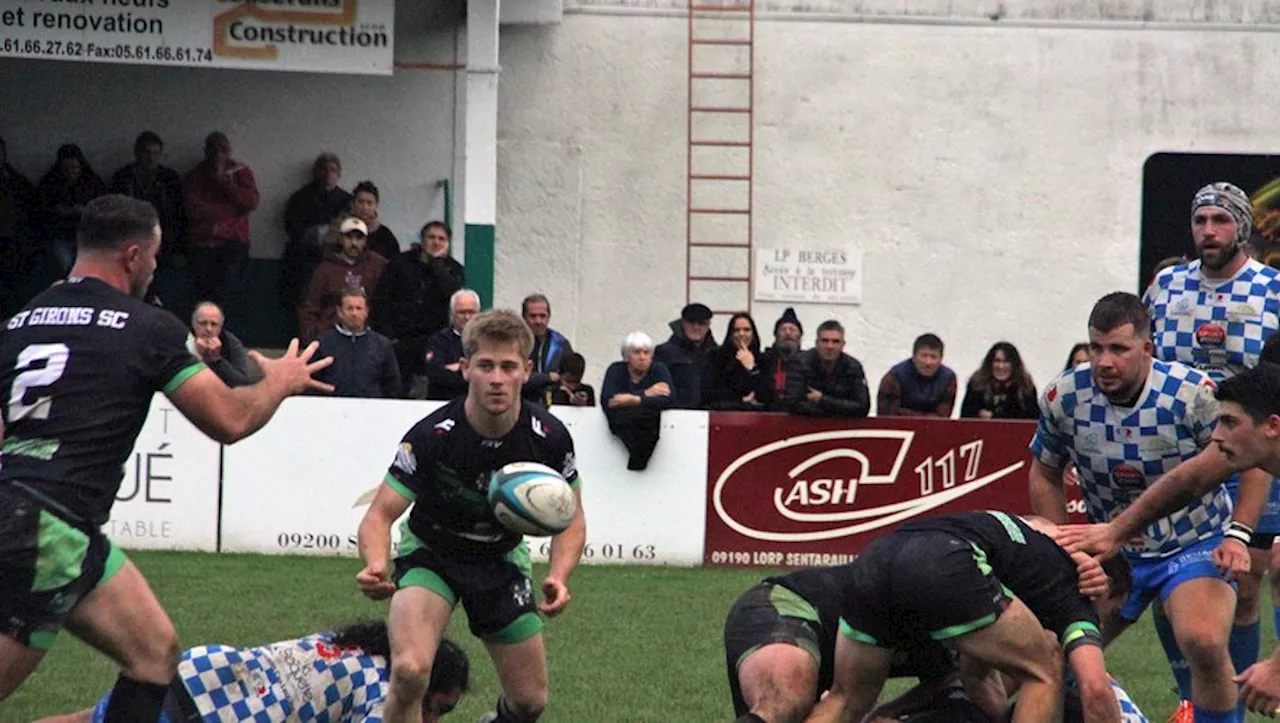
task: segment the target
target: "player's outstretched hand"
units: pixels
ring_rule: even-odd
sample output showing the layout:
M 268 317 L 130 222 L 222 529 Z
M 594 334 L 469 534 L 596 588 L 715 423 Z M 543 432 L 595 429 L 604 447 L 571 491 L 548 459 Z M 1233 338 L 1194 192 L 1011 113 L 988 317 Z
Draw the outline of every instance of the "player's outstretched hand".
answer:
M 388 599 L 396 590 L 396 585 L 389 579 L 385 565 L 381 567 L 367 566 L 356 574 L 357 586 L 361 593 L 374 601 Z
M 1070 552 L 1084 552 L 1094 556 L 1099 562 L 1108 560 L 1119 552 L 1124 541 L 1116 539 L 1114 527 L 1109 523 L 1098 523 L 1100 524 L 1060 525 L 1051 535 L 1056 542 Z
M 1251 557 L 1246 545 L 1233 538 L 1227 538 L 1212 552 L 1212 560 L 1222 574 L 1229 580 L 1237 579 L 1237 576 L 1249 572 L 1251 568 Z
M 548 617 L 553 617 L 561 613 L 567 606 L 571 598 L 570 592 L 566 584 L 557 578 L 547 577 L 544 581 L 542 587 L 544 599 L 538 606 L 539 611 Z
M 1106 597 L 1109 592 L 1109 578 L 1097 560 L 1084 552 L 1074 552 L 1069 554 L 1077 566 L 1078 588 L 1081 594 L 1092 599 L 1098 599 Z
M 297 395 L 309 391 L 333 392 L 334 386 L 312 379 L 315 373 L 331 365 L 333 361 L 330 356 L 315 361 L 311 361 L 318 347 L 318 342 L 313 341 L 299 353 L 299 340 L 294 337 L 283 355 L 277 359 L 268 359 L 253 349 L 249 353 L 250 357 L 259 364 L 265 378 L 273 379 L 284 385 L 290 395 Z
M 1274 718 L 1280 705 L 1280 671 L 1277 671 L 1271 660 L 1265 660 L 1252 665 L 1233 679 L 1240 685 L 1240 698 L 1252 712 L 1269 717 Z

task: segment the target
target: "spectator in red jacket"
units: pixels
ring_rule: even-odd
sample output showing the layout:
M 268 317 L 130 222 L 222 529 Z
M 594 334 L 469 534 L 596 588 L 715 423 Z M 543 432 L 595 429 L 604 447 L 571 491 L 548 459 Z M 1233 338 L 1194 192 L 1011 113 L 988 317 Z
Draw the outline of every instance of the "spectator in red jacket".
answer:
M 231 145 L 226 135 L 220 132 L 213 132 L 205 139 L 204 160 L 187 173 L 183 180 L 183 195 L 188 224 L 188 256 L 191 290 L 193 298 L 210 300 L 225 306 L 231 289 L 238 280 L 248 256 L 250 241 L 249 214 L 259 206 L 260 196 L 251 167 L 231 157 Z

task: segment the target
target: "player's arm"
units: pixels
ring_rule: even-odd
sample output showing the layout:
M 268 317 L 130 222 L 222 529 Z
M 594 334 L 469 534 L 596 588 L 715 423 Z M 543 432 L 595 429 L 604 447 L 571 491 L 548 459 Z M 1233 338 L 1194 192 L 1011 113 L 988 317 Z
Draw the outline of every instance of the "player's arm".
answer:
M 413 500 L 412 493 L 389 474 L 380 485 L 358 528 L 358 550 L 365 567 L 357 574 L 357 587 L 367 596 L 373 599 L 382 599 L 394 592 L 395 588 L 388 573 L 392 525 L 409 507 Z
M 182 380 L 174 378 L 165 388 L 166 394 L 179 410 L 200 430 L 218 442 L 231 444 L 253 434 L 270 420 L 285 398 L 311 390 L 330 392 L 334 388 L 313 379 L 312 375 L 333 363 L 331 358 L 311 361 L 317 346 L 313 343 L 300 352 L 295 338 L 280 359 L 268 359 L 255 351 L 248 352 L 262 369 L 263 379 L 252 386 L 230 388 L 210 370 L 205 368 Z
M 832 687 L 829 694 L 822 699 L 806 719 L 806 723 L 855 723 L 862 720 L 874 707 L 890 671 L 891 651 L 858 641 L 841 632 L 837 636 L 834 657 L 834 671 Z
M 543 584 L 544 600 L 539 606 L 540 611 L 549 616 L 557 615 L 564 610 L 570 599 L 568 581 L 581 559 L 586 544 L 586 525 L 580 487 L 575 486 L 575 511 L 573 519 L 566 529 L 551 538 L 549 554 L 549 570 Z
M 1076 677 L 1085 721 L 1089 723 L 1119 723 L 1121 716 L 1120 706 L 1110 685 L 1109 677 L 1106 671 L 1103 650 L 1099 641 L 1072 647 L 1068 643 L 1067 662 Z
M 1068 516 L 1064 492 L 1063 469 L 1049 466 L 1037 459 L 1033 459 L 1029 474 L 1029 490 L 1031 506 L 1034 513 L 1055 524 L 1065 524 L 1068 520 Z

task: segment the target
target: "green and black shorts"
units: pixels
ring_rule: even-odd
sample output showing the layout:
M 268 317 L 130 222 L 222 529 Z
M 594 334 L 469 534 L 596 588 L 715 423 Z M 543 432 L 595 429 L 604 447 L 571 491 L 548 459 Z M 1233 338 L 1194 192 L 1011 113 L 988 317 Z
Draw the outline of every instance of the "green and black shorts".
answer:
M 505 555 L 463 556 L 447 555 L 428 547 L 405 528 L 395 562 L 394 579 L 398 588 L 421 587 L 440 595 L 453 606 L 461 602 L 467 614 L 471 632 L 486 642 L 513 644 L 532 638 L 543 630 L 544 624 L 537 611 L 531 576 L 531 559 L 525 542 Z
M 29 494 L 8 483 L 0 483 L 0 633 L 31 649 L 48 650 L 73 609 L 99 585 L 107 581 L 123 567 L 127 558 L 93 525 L 72 523 L 52 512 Z

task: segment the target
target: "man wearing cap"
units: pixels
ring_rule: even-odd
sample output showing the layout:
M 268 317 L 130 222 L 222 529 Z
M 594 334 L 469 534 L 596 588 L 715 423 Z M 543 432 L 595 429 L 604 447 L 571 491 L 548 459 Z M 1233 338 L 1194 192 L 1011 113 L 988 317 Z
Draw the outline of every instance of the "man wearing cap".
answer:
M 367 297 L 372 296 L 386 263 L 384 258 L 366 249 L 368 233 L 366 224 L 358 218 L 346 217 L 336 222 L 337 242 L 327 254 L 312 276 L 303 301 L 299 308 L 299 324 L 301 336 L 311 340 L 335 325 L 340 294 L 347 289 L 363 289 Z
M 1190 219 L 1196 258 L 1189 263 L 1171 266 L 1158 273 L 1143 298 L 1152 318 L 1153 355 L 1159 360 L 1180 362 L 1204 372 L 1217 385 L 1258 364 L 1264 343 L 1280 326 L 1280 272 L 1249 257 L 1245 248 L 1252 230 L 1252 204 L 1244 191 L 1232 183 L 1218 182 L 1203 186 L 1193 197 Z M 1260 646 L 1259 593 L 1261 578 L 1269 563 L 1269 551 L 1276 534 L 1280 533 L 1280 500 L 1273 485 L 1271 498 L 1249 542 L 1252 561 L 1250 573 L 1238 576 L 1238 602 L 1229 647 L 1235 670 L 1242 671 L 1257 661 Z M 1165 618 L 1157 614 L 1155 621 L 1185 700 L 1190 697 L 1189 676 Z M 1232 477 L 1226 484 L 1234 501 L 1240 478 Z M 1263 472 L 1250 470 L 1241 474 L 1258 475 Z
M 770 361 L 769 368 L 764 371 L 770 375 L 774 391 L 775 402 L 771 411 L 786 411 L 788 407 L 785 397 L 787 380 L 787 367 L 791 359 L 800 353 L 802 346 L 803 327 L 793 307 L 788 307 L 776 322 L 774 329 L 774 342 L 767 357 Z
M 670 323 L 672 334 L 669 340 L 656 348 L 654 358 L 667 366 L 675 384 L 674 394 L 677 408 L 697 409 L 705 408 L 710 399 L 714 381 L 714 370 L 713 357 L 717 347 L 710 332 L 711 309 L 702 303 L 692 303 L 682 309 L 680 319 Z

